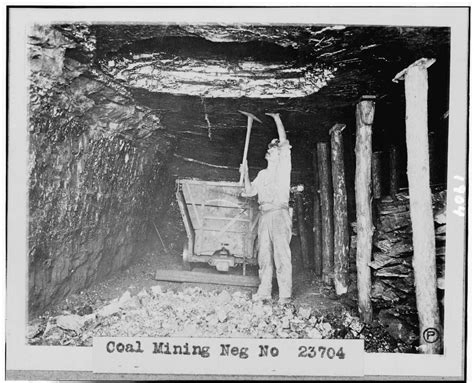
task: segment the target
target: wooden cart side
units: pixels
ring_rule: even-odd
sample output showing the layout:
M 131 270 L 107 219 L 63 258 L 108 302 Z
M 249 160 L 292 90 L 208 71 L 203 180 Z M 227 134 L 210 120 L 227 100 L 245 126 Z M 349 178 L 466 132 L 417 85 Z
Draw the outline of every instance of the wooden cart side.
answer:
M 224 183 L 184 179 L 178 180 L 177 198 L 189 240 L 189 257 L 200 257 L 204 262 L 204 257 L 211 256 L 223 246 L 227 248 L 234 257 L 250 259 L 255 258 L 254 249 L 255 239 L 257 235 L 256 230 L 259 214 L 254 202 L 240 197 L 242 186 L 231 182 Z
M 176 193 L 178 204 L 188 238 L 188 256 L 192 256 L 194 253 L 195 233 L 193 227 L 187 205 L 184 199 L 183 193 L 179 184 Z M 188 261 L 185 258 L 184 261 Z

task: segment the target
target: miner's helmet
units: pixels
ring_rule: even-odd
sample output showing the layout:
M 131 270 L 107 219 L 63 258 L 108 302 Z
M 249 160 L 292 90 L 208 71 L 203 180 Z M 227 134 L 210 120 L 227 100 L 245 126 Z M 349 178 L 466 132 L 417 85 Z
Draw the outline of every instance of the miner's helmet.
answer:
M 272 139 L 272 140 L 268 145 L 268 149 L 270 149 L 278 147 L 280 142 L 279 143 L 279 139 L 275 138 L 276 139 Z

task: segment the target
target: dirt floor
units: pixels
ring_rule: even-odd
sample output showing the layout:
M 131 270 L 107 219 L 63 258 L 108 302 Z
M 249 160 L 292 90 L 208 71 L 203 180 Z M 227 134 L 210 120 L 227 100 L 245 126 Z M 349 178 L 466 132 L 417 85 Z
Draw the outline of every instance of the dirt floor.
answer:
M 72 295 L 42 315 L 30 321 L 27 334 L 29 344 L 52 345 L 91 346 L 93 336 L 170 336 L 223 337 L 288 338 L 365 338 L 365 349 L 370 352 L 413 352 L 413 346 L 390 336 L 385 326 L 376 321 L 369 326 L 360 322 L 357 313 L 354 292 L 338 298 L 331 287 L 326 286 L 316 279 L 312 272 L 303 270 L 297 238 L 293 237 L 292 243 L 293 263 L 293 302 L 288 305 L 278 305 L 278 289 L 275 282 L 272 302 L 252 302 L 251 297 L 256 288 L 199 283 L 180 283 L 154 280 L 155 270 L 183 270 L 180 251 L 171 247 L 167 254 L 158 243 L 154 250 L 142 255 L 127 269 L 77 294 Z M 194 270 L 210 273 L 219 272 L 205 264 L 193 264 Z M 247 275 L 258 275 L 257 267 L 247 267 Z M 243 269 L 237 268 L 230 272 L 241 275 Z
M 256 292 L 256 288 L 239 286 L 223 286 L 214 284 L 158 281 L 154 279 L 156 270 L 184 270 L 180 252 L 173 250 L 166 252 L 159 248 L 141 256 L 131 267 L 116 274 L 110 278 L 94 285 L 78 294 L 73 294 L 63 302 L 53 307 L 51 311 L 44 314 L 55 316 L 64 311 L 77 311 L 80 305 L 95 307 L 117 298 L 127 291 L 133 296 L 145 289 L 158 285 L 164 290 L 181 291 L 190 287 L 198 286 L 206 291 L 221 291 L 226 290 L 231 294 L 239 291 L 251 298 L 252 294 Z M 293 257 L 293 302 L 296 306 L 309 305 L 316 311 L 322 314 L 347 308 L 338 298 L 332 289 L 319 282 L 311 271 L 303 271 L 299 256 L 299 248 L 296 243 L 297 237 L 292 243 Z M 223 274 L 205 263 L 192 263 L 192 270 L 203 273 Z M 247 266 L 247 275 L 258 276 L 258 270 L 256 266 Z M 276 279 L 274 279 L 273 288 L 273 300 L 278 301 L 278 288 Z M 242 275 L 242 266 L 229 270 L 229 274 Z

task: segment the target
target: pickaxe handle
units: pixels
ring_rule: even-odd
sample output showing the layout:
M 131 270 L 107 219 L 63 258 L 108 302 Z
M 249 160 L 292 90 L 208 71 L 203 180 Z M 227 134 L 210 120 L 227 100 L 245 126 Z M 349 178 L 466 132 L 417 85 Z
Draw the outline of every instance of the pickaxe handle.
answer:
M 261 122 L 257 117 L 250 113 L 241 111 L 239 109 L 239 112 L 247 116 L 248 117 L 247 126 L 246 138 L 245 143 L 243 157 L 242 161 L 242 165 L 245 165 L 247 158 L 249 143 L 251 130 L 253 122 L 254 119 L 261 123 Z M 244 173 L 242 172 L 240 176 L 240 178 L 239 182 L 242 186 L 244 179 Z

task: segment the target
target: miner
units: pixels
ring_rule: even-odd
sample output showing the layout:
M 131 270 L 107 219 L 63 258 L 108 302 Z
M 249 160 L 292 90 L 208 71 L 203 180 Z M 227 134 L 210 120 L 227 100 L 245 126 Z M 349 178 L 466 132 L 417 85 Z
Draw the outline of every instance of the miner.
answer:
M 258 225 L 258 259 L 260 283 L 257 293 L 253 296 L 253 300 L 271 300 L 273 269 L 275 264 L 277 280 L 279 288 L 279 302 L 283 304 L 290 302 L 292 291 L 292 269 L 290 243 L 292 232 L 292 222 L 289 212 L 289 203 L 291 160 L 291 147 L 286 137 L 284 126 L 278 113 L 265 113 L 274 119 L 278 132 L 279 138 L 270 141 L 265 157 L 268 167 L 260 171 L 254 181 L 250 182 L 246 161 L 241 167 L 241 172 L 243 172 L 245 189 L 241 196 L 248 197 L 257 195 L 258 199 L 260 214 Z

